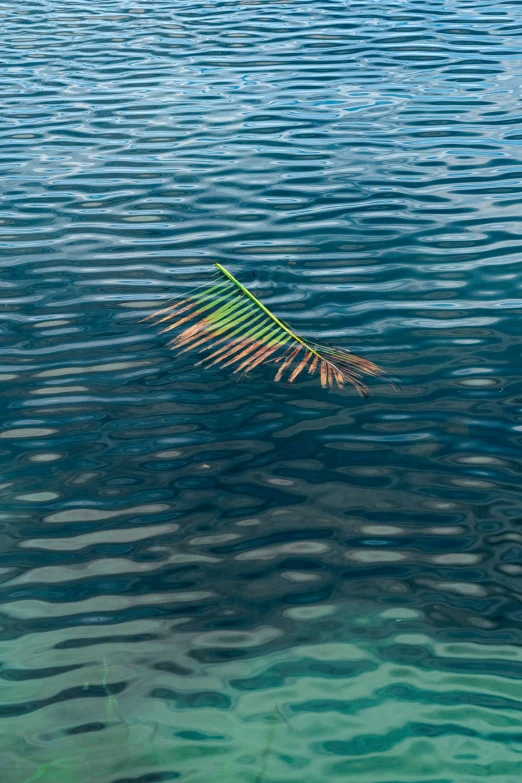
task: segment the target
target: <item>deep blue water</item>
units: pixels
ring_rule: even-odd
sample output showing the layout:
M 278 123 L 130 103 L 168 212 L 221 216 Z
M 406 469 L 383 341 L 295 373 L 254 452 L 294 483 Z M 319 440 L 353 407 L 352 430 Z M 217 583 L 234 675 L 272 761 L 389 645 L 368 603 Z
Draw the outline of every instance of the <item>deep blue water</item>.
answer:
M 1 474 L 0 651 L 0 766 L 2 783 L 160 783 L 325 783 L 513 783 L 520 779 L 522 752 L 522 528 L 521 480 L 522 6 L 516 3 L 439 0 L 263 0 L 3 0 L 0 10 L 1 105 L 0 122 L 0 438 Z M 329 392 L 306 378 L 288 387 L 272 383 L 273 371 L 261 368 L 239 382 L 225 370 L 196 368 L 191 354 L 173 355 L 164 337 L 139 320 L 208 276 L 215 261 L 225 265 L 271 309 L 303 333 L 346 346 L 401 377 L 401 392 L 374 381 L 367 402 L 351 391 Z

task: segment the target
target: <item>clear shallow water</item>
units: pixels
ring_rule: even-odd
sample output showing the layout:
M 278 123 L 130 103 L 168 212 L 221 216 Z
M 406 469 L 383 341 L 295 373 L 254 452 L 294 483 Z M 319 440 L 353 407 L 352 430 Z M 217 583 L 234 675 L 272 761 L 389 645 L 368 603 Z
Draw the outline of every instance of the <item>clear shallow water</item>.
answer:
M 5 783 L 155 783 L 159 781 L 354 781 L 369 783 L 511 783 L 519 777 L 522 740 L 520 433 L 522 426 L 520 367 L 521 112 L 522 11 L 516 4 L 464 2 L 197 2 L 4 2 L 0 9 L 3 103 L 0 121 L 0 160 L 3 196 L 0 218 L 1 492 L 0 766 Z M 351 392 L 326 394 L 316 383 L 276 386 L 267 370 L 239 383 L 220 370 L 204 372 L 167 351 L 165 340 L 138 320 L 206 275 L 215 261 L 223 263 L 296 329 L 347 345 L 402 377 L 402 393 L 375 383 L 367 403 Z

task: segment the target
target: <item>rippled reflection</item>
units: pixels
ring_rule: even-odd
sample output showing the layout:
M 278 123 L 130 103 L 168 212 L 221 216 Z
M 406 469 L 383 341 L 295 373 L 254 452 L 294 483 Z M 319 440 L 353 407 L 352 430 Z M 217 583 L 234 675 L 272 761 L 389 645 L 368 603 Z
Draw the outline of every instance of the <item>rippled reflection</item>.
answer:
M 520 155 L 521 11 L 513 4 L 319 0 L 221 2 L 4 0 L 0 13 L 3 95 L 0 138 L 3 201 L 0 207 L 0 425 L 1 491 L 0 765 L 5 783 L 156 783 L 169 780 L 249 782 L 356 780 L 365 783 L 472 781 L 510 783 L 519 777 L 521 532 L 519 479 L 522 385 L 520 381 Z M 349 347 L 402 377 L 401 394 L 376 383 L 366 404 L 349 392 L 328 394 L 307 380 L 285 389 L 260 369 L 238 383 L 222 371 L 195 368 L 186 354 L 177 359 L 140 319 L 206 277 L 213 262 L 223 262 L 296 329 Z

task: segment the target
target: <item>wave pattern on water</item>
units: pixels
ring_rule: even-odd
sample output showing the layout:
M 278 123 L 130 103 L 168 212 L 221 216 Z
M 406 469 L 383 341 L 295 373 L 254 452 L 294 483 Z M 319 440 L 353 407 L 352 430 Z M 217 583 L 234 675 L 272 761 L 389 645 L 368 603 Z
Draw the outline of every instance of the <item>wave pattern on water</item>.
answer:
M 3 461 L 0 576 L 0 763 L 6 783 L 155 783 L 168 780 L 249 782 L 353 780 L 369 783 L 513 782 L 520 766 L 521 602 L 520 463 L 522 385 L 520 378 L 522 114 L 517 105 L 522 83 L 522 11 L 516 3 L 308 0 L 221 2 L 150 0 L 5 0 L 0 7 L 3 107 L 0 119 L 0 455 Z M 349 392 L 328 394 L 308 380 L 285 389 L 261 369 L 238 383 L 221 370 L 195 368 L 188 354 L 176 359 L 140 318 L 207 277 L 213 263 L 224 263 L 276 312 L 304 333 L 339 342 L 402 377 L 401 394 L 375 383 L 365 404 Z

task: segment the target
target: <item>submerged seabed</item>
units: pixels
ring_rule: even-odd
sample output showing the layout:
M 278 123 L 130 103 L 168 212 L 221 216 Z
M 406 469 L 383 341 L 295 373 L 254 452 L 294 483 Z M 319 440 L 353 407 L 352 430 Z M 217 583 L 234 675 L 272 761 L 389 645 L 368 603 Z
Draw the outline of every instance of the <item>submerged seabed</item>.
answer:
M 0 778 L 3 783 L 155 783 L 177 779 L 191 783 L 322 783 L 326 780 L 368 783 L 512 783 L 520 779 L 522 738 L 520 431 L 522 427 L 520 317 L 522 8 L 517 3 L 306 0 L 214 2 L 155 0 L 4 0 L 0 8 L 3 109 L 0 118 L 0 456 L 2 460 L 0 523 Z M 222 263 L 297 331 L 350 348 L 402 377 L 402 392 L 374 382 L 367 403 L 350 391 L 328 393 L 306 378 L 285 389 L 262 367 L 238 383 L 224 370 L 196 367 L 188 354 L 175 358 L 162 336 L 139 320 L 206 278 L 214 262 Z

